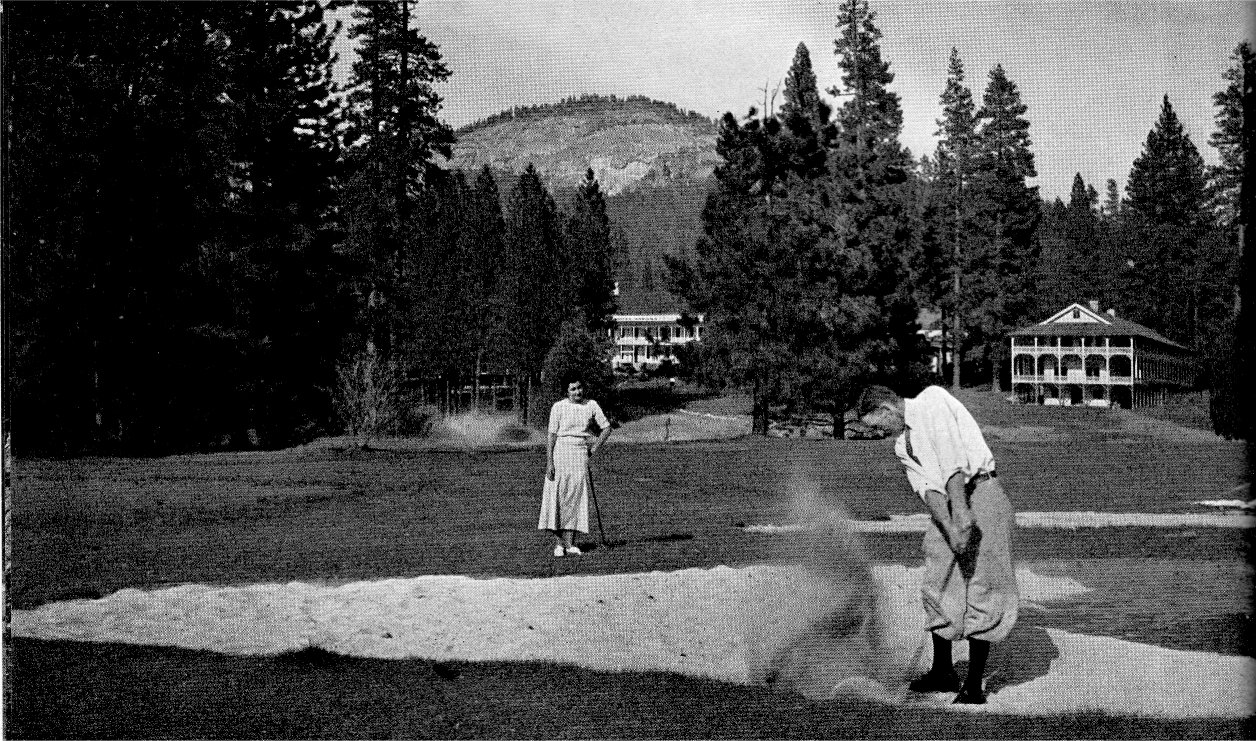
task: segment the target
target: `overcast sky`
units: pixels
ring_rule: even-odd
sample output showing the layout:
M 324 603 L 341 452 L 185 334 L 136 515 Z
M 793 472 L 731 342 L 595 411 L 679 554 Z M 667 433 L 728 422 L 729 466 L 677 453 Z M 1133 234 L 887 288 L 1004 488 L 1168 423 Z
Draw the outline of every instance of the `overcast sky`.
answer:
M 1214 128 L 1212 98 L 1240 40 L 1253 38 L 1256 2 L 1133 2 L 1013 1 L 939 2 L 873 0 L 884 60 L 889 60 L 904 112 L 903 142 L 917 156 L 934 151 L 936 123 L 950 48 L 957 47 L 978 106 L 990 69 L 1000 62 L 1026 102 L 1042 194 L 1067 197 L 1075 171 L 1101 191 L 1108 177 L 1122 185 L 1154 122 L 1166 93 L 1206 162 L 1216 163 L 1215 150 L 1206 143 Z M 516 105 L 554 102 L 573 94 L 645 95 L 714 117 L 730 110 L 740 115 L 763 100 L 762 88 L 781 85 L 799 41 L 807 44 L 822 89 L 841 83 L 832 41 L 838 33 L 836 0 L 587 0 L 498 2 L 494 0 L 415 0 L 413 13 L 422 33 L 439 46 L 453 77 L 439 88 L 444 98 L 443 118 L 455 128 Z

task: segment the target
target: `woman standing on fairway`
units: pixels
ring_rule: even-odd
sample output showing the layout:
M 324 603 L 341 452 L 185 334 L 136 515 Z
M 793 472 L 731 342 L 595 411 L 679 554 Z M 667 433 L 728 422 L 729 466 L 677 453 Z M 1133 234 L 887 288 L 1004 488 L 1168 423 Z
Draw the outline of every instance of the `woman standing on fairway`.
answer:
M 550 531 L 555 540 L 553 556 L 581 555 L 581 551 L 573 542 L 575 532 L 588 533 L 588 497 L 590 489 L 589 460 L 611 434 L 611 424 L 596 401 L 585 399 L 581 380 L 573 377 L 565 382 L 567 396 L 552 405 L 548 426 L 547 467 L 543 490 L 538 529 Z M 590 431 L 593 422 L 600 431 L 596 436 Z
M 975 420 L 962 404 L 942 388 L 932 385 L 913 398 L 905 399 L 884 386 L 870 386 L 861 395 L 856 410 L 862 422 L 898 437 L 894 446 L 912 489 L 920 496 L 934 520 L 924 537 L 925 569 L 922 585 L 922 597 L 933 648 L 933 667 L 909 686 L 915 692 L 957 692 L 956 704 L 981 704 L 986 701 L 982 680 L 991 643 L 1004 640 L 1017 620 L 1019 598 L 1009 543 L 1014 517 L 1009 499 L 998 481 L 993 457 Z M 971 662 L 962 688 L 951 661 L 951 641 L 968 638 Z

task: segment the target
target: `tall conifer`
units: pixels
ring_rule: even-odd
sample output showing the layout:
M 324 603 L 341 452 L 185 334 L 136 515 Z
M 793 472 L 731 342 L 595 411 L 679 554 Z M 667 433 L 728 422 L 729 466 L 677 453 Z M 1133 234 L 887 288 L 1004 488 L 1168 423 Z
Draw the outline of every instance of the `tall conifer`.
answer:
M 1006 333 L 1027 318 L 1033 304 L 1033 269 L 1037 259 L 1034 232 L 1040 218 L 1038 187 L 1026 184 L 1028 179 L 1036 176 L 1026 107 L 1015 84 L 998 64 L 989 74 L 977 120 L 978 124 L 976 162 L 979 175 L 975 188 L 979 207 L 974 230 L 980 235 L 980 244 L 974 247 L 965 261 L 970 286 L 963 293 L 969 338 L 989 372 L 994 388 L 998 388 L 1000 370 L 1006 355 Z
M 965 332 L 964 305 L 961 299 L 965 284 L 963 262 L 969 251 L 971 229 L 967 226 L 973 207 L 971 203 L 979 192 L 969 187 L 977 177 L 975 160 L 976 114 L 971 92 L 964 84 L 964 68 L 957 49 L 952 47 L 948 68 L 947 83 L 941 97 L 944 118 L 937 120 L 939 140 L 936 155 L 937 175 L 935 189 L 944 198 L 945 208 L 935 216 L 947 226 L 939 231 L 937 236 L 949 243 L 950 259 L 947 264 L 947 284 L 950 290 L 943 292 L 939 307 L 944 325 L 949 318 L 951 343 L 954 349 L 953 356 L 957 361 L 963 357 Z M 962 362 L 953 362 L 951 385 L 957 388 L 961 385 Z

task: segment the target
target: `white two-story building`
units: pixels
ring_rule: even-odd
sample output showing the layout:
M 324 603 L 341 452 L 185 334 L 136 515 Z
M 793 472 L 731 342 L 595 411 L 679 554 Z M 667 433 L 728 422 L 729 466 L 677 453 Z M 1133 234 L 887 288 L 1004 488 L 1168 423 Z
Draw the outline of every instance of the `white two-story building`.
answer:
M 1142 325 L 1116 316 L 1115 311 L 1100 312 L 1096 302 L 1089 305 L 1072 304 L 1042 322 L 1011 332 L 1012 384 L 1017 400 L 1026 403 L 1068 406 L 1074 405 L 1140 407 L 1163 403 L 1171 392 L 1189 389 L 1196 381 L 1197 367 L 1187 348 Z
M 680 301 L 660 290 L 646 291 L 626 287 L 621 291 L 617 282 L 615 295 L 621 311 L 613 315 L 612 339 L 616 343 L 611 365 L 618 370 L 631 366 L 637 371 L 656 368 L 665 361 L 678 362 L 674 353 L 675 347 L 703 339 L 703 316 L 686 314 L 679 310 Z

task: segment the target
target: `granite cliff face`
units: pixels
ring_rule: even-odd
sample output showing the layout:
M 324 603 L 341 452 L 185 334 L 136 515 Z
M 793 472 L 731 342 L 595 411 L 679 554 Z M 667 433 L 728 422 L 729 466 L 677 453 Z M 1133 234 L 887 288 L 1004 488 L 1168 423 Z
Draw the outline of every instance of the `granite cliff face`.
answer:
M 670 185 L 679 181 L 702 182 L 710 177 L 719 160 L 715 147 L 718 124 L 700 115 L 682 110 L 673 105 L 640 97 L 587 96 L 549 105 L 520 108 L 498 114 L 458 130 L 451 165 L 471 173 L 487 165 L 498 172 L 521 172 L 531 161 L 554 192 L 574 187 L 591 167 L 605 194 L 612 195 L 643 189 Z

